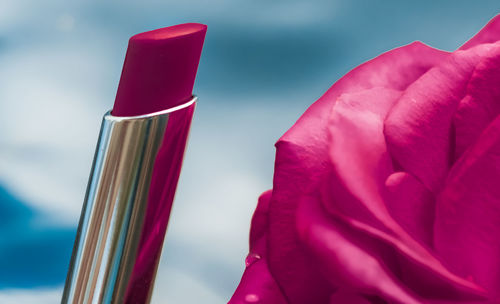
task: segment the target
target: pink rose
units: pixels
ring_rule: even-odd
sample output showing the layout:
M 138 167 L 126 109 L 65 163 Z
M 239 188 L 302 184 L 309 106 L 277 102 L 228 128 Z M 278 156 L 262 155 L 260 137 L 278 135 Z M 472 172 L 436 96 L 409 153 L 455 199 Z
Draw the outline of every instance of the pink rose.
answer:
M 276 144 L 277 149 L 274 188 L 261 196 L 253 218 L 250 236 L 250 253 L 246 261 L 247 267 L 238 288 L 229 303 L 293 304 L 422 303 L 500 303 L 500 15 L 457 51 L 450 53 L 434 49 L 418 42 L 388 52 L 356 68 L 334 84 L 295 124 Z

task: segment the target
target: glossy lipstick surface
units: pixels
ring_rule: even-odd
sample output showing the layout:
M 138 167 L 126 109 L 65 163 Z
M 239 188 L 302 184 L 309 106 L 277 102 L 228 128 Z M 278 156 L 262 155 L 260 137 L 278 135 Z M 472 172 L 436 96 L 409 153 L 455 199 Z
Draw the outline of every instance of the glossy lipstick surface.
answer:
M 115 116 L 134 116 L 157 112 L 179 105 L 190 100 L 192 96 L 192 92 L 207 27 L 206 25 L 195 23 L 186 23 L 142 33 L 135 35 L 130 39 L 114 106 L 111 114 Z

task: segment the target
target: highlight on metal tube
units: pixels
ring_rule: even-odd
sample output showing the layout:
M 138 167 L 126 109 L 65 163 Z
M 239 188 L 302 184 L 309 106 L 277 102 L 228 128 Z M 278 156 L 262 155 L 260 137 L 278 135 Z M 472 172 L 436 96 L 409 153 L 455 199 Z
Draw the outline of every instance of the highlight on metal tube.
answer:
M 189 130 L 197 98 L 193 96 L 191 100 L 179 106 L 156 113 L 131 117 L 116 117 L 108 113 L 104 116 L 87 189 L 67 278 L 61 303 L 149 303 L 171 208 L 180 172 Z

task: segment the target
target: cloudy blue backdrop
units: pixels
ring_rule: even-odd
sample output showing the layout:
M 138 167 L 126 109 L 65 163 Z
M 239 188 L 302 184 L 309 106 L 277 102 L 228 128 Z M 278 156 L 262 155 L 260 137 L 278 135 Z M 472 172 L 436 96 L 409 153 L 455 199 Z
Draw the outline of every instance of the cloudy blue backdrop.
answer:
M 386 50 L 418 40 L 442 49 L 453 50 L 476 32 L 500 10 L 500 1 L 339 1 L 298 1 L 294 0 L 262 1 L 225 0 L 139 1 L 50 1 L 0 0 L 0 303 L 58 303 L 65 276 L 102 114 L 112 106 L 120 74 L 128 37 L 139 32 L 183 22 L 201 22 L 209 25 L 195 90 L 200 99 L 159 271 L 153 303 L 225 303 L 237 284 L 244 267 L 250 217 L 259 193 L 271 187 L 275 141 L 333 82 L 352 68 Z

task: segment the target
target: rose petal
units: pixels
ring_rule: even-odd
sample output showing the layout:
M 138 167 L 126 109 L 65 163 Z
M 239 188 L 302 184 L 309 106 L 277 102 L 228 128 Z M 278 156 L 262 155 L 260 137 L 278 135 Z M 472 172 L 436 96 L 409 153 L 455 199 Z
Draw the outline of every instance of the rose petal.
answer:
M 258 200 L 257 206 L 252 217 L 250 232 L 250 252 L 254 248 L 256 242 L 261 238 L 267 235 L 268 227 L 268 211 L 271 198 L 272 194 L 272 190 L 269 190 L 263 193 L 262 193 Z
M 391 160 L 387 151 L 383 130 L 384 118 L 400 96 L 401 92 L 382 88 L 375 88 L 361 92 L 343 95 L 339 97 L 333 109 L 330 121 L 330 155 L 334 173 L 333 180 L 331 186 L 336 199 L 325 203 L 325 208 L 351 216 L 382 229 L 393 222 L 381 197 L 381 192 L 388 176 L 394 171 Z M 353 200 L 359 201 L 367 204 L 348 203 Z
M 397 172 L 390 175 L 386 181 L 386 188 L 387 190 L 385 200 L 387 208 L 392 217 L 401 225 L 403 229 L 407 232 L 415 239 L 430 248 L 432 246 L 434 217 L 435 199 L 431 192 L 418 180 L 406 172 Z
M 266 191 L 259 197 L 259 201 L 255 212 L 252 219 L 250 238 L 250 252 L 245 261 L 246 268 L 242 278 L 234 294 L 228 304 L 258 303 L 265 304 L 287 304 L 287 302 L 278 286 L 269 271 L 266 258 L 267 254 L 267 240 L 268 210 L 269 202 L 271 197 L 272 191 Z
M 487 298 L 485 291 L 480 287 L 451 273 L 437 260 L 430 253 L 410 239 L 402 239 L 394 235 L 378 229 L 359 221 L 339 213 L 331 213 L 334 217 L 349 227 L 349 233 L 358 239 L 362 239 L 361 244 L 368 244 L 372 243 L 371 249 L 373 253 L 381 257 L 386 267 L 408 287 L 423 297 L 430 299 L 477 300 L 483 300 Z M 322 199 L 332 200 L 331 196 Z
M 269 211 L 268 258 L 269 269 L 291 304 L 327 303 L 332 289 L 325 281 L 314 262 L 299 243 L 295 227 L 295 213 L 299 197 L 311 181 L 306 178 L 311 174 L 303 161 L 311 156 L 304 153 L 302 148 L 285 141 L 279 141 L 277 149 L 273 194 Z M 308 165 L 318 165 L 311 160 Z M 318 167 L 318 175 L 322 172 Z
M 423 213 L 434 208 L 432 197 L 421 183 L 409 185 L 427 194 L 422 196 L 426 201 L 409 200 L 403 195 L 399 197 L 386 190 L 386 180 L 394 171 L 387 150 L 383 130 L 385 116 L 399 97 L 400 92 L 378 88 L 354 94 L 342 95 L 334 106 L 330 123 L 331 138 L 330 153 L 333 170 L 331 177 L 328 181 L 322 202 L 325 208 L 330 214 L 340 216 L 356 223 L 364 233 L 385 243 L 384 248 L 393 248 L 394 253 L 401 262 L 404 269 L 404 278 L 418 278 L 422 280 L 407 280 L 407 285 L 423 295 L 434 297 L 473 298 L 482 292 L 478 287 L 450 273 L 425 247 L 420 244 L 396 222 L 389 212 L 384 197 L 390 201 L 389 206 L 408 204 L 407 208 L 419 210 Z M 383 262 L 395 272 L 399 272 L 393 261 L 388 259 Z M 432 282 L 434 287 L 429 287 L 426 282 Z M 430 218 L 431 222 L 426 224 L 432 226 L 432 212 Z M 378 246 L 375 250 L 380 251 L 382 247 Z M 402 222 L 407 225 L 413 222 Z M 418 225 L 422 223 L 412 223 Z
M 351 291 L 339 290 L 333 294 L 330 299 L 330 304 L 371 304 L 373 303 L 366 298 L 362 296 Z
M 500 117 L 497 118 L 483 133 L 471 149 L 455 164 L 448 178 L 444 189 L 437 199 L 435 227 L 435 246 L 439 253 L 452 268 L 459 274 L 476 282 L 495 294 L 500 295 L 499 289 L 500 283 L 500 191 Z
M 493 43 L 500 40 L 500 15 L 498 15 L 491 20 L 490 20 L 488 24 L 481 29 L 476 35 L 463 45 L 460 49 L 463 50 L 471 48 L 480 44 L 489 43 Z
M 319 204 L 319 199 L 314 197 L 303 197 L 297 212 L 297 228 L 300 238 L 306 245 L 315 259 L 321 263 L 323 273 L 333 286 L 347 288 L 359 294 L 370 295 L 378 295 L 387 301 L 404 304 L 423 303 L 409 293 L 386 268 L 374 249 L 366 240 L 358 239 L 335 221 L 326 217 L 324 212 Z
M 455 127 L 455 161 L 475 142 L 482 132 L 495 118 L 500 112 L 500 52 L 490 57 L 486 57 L 477 65 L 467 86 L 467 94 L 461 101 L 455 114 L 453 122 Z M 500 27 L 500 18 L 498 22 Z
M 497 54 L 500 50 L 500 43 L 492 45 L 480 45 L 466 51 L 457 51 L 440 65 L 430 70 L 408 88 L 387 117 L 384 131 L 389 150 L 394 160 L 401 166 L 403 170 L 413 175 L 434 193 L 438 192 L 442 185 L 453 159 L 453 145 L 454 139 L 452 125 L 452 120 L 460 100 L 465 96 L 468 83 L 476 66 L 485 58 Z
M 247 258 L 247 266 L 239 285 L 228 304 L 246 304 L 250 303 L 269 304 L 288 304 L 288 303 L 282 293 L 269 271 L 266 259 L 257 254 L 266 250 L 262 248 L 266 246 L 266 237 L 262 237 L 255 245 L 256 245 L 255 251 L 249 254 L 249 258 Z
M 291 128 L 282 136 L 281 140 L 288 141 L 298 144 L 305 147 L 322 148 L 314 144 L 317 141 L 321 142 L 325 140 L 326 133 L 324 129 L 329 118 L 330 114 L 328 110 L 335 102 L 340 95 L 361 91 L 378 87 L 397 90 L 404 90 L 424 73 L 434 66 L 437 65 L 449 55 L 450 53 L 432 48 L 420 42 L 414 42 L 408 45 L 394 49 L 366 62 L 355 68 L 340 79 L 317 101 L 308 108 L 307 110 Z
M 276 280 L 289 299 L 293 299 L 294 303 L 324 303 L 328 301 L 331 291 L 330 287 L 323 283 L 323 279 L 297 240 L 295 229 L 295 212 L 299 198 L 303 193 L 318 191 L 320 183 L 329 171 L 328 133 L 327 128 L 331 108 L 342 93 L 355 92 L 376 87 L 383 87 L 402 90 L 433 66 L 445 58 L 448 53 L 433 49 L 420 43 L 413 44 L 390 51 L 354 69 L 332 86 L 318 101 L 314 103 L 289 131 L 277 143 L 276 167 L 274 181 L 274 188 L 270 207 L 269 246 L 269 267 Z

